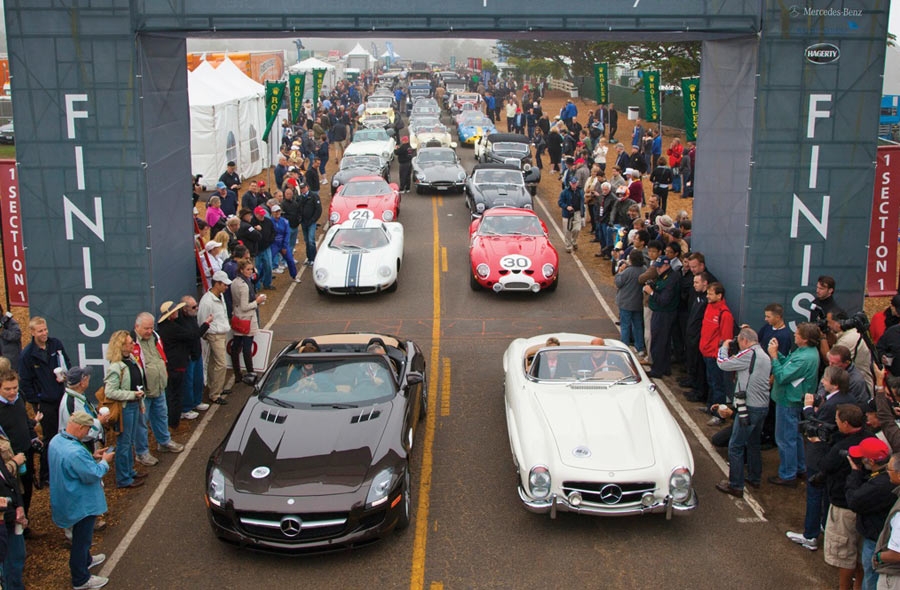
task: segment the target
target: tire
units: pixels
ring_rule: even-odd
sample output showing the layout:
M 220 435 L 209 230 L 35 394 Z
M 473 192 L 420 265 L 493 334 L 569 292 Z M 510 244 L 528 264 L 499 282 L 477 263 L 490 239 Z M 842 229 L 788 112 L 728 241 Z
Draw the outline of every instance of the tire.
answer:
M 470 288 L 474 291 L 480 291 L 482 288 L 480 284 L 477 280 L 472 272 L 470 270 Z
M 397 265 L 397 277 L 392 285 L 389 286 L 386 290 L 386 292 L 392 293 L 397 291 L 399 284 L 399 279 L 400 263 L 398 260 Z
M 550 292 L 555 292 L 558 286 L 559 282 L 559 277 L 557 276 L 556 280 L 549 286 L 545 289 L 545 291 Z
M 411 478 L 408 463 L 405 472 L 402 494 L 403 498 L 401 505 L 401 510 L 395 528 L 396 531 L 403 531 L 409 527 L 411 519 L 411 499 L 410 495 L 411 491 Z
M 423 376 L 423 380 L 421 397 L 419 417 L 418 416 L 419 421 L 424 420 L 427 415 L 428 405 L 428 398 L 427 377 Z

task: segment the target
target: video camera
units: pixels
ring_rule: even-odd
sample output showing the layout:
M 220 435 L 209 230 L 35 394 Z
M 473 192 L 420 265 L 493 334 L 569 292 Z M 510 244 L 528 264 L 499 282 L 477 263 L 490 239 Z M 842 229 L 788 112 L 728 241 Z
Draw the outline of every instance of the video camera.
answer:
M 798 426 L 801 434 L 807 438 L 817 438 L 825 444 L 830 444 L 833 436 L 839 431 L 836 424 L 823 421 L 813 417 L 810 417 L 799 422 Z

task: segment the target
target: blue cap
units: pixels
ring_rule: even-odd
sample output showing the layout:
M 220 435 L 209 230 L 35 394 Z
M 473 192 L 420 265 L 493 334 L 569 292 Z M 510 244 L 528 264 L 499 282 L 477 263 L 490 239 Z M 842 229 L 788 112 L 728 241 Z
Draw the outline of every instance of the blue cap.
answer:
M 668 265 L 670 263 L 670 259 L 665 256 L 661 256 L 652 262 L 652 266 L 658 268 L 664 265 Z
M 218 181 L 216 187 L 218 189 L 222 189 L 227 188 L 226 184 L 224 182 L 220 181 Z

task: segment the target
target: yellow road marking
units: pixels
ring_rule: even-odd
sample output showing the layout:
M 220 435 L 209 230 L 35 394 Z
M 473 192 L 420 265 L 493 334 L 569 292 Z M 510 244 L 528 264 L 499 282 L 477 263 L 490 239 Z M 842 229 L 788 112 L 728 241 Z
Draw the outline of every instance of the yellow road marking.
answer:
M 430 585 L 430 590 L 443 590 L 443 584 L 440 582 L 432 582 Z
M 450 382 L 451 372 L 450 359 L 446 357 L 443 357 L 441 389 L 441 416 L 450 416 L 450 399 L 451 391 Z
M 410 590 L 424 590 L 425 564 L 428 520 L 433 463 L 433 448 L 435 433 L 436 413 L 433 409 L 427 414 L 426 422 L 417 509 L 415 517 L 416 521 L 410 583 Z M 433 316 L 432 345 L 428 378 L 429 390 L 429 406 L 434 409 L 435 391 L 438 384 L 438 368 L 440 356 L 441 317 L 440 282 L 440 245 L 438 219 L 438 202 L 433 200 Z
M 448 262 L 447 251 L 446 247 L 441 247 L 441 269 L 444 273 L 448 272 Z

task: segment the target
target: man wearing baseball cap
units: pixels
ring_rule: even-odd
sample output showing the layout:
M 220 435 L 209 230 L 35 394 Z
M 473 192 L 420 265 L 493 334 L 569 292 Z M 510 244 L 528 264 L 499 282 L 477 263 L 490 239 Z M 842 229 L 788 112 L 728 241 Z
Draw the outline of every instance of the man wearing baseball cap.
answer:
M 224 389 L 226 378 L 226 345 L 227 335 L 230 329 L 227 306 L 224 294 L 229 288 L 232 282 L 225 271 L 218 271 L 212 276 L 211 287 L 201 298 L 198 305 L 198 323 L 203 318 L 212 317 L 207 331 L 203 336 L 209 346 L 209 353 L 207 363 L 207 382 L 210 401 L 217 404 L 223 404 L 227 403 L 224 397 L 227 393 Z
M 890 517 L 896 498 L 894 491 L 899 482 L 895 472 L 900 466 L 892 457 L 890 447 L 879 438 L 869 436 L 856 445 L 849 447 L 848 453 L 851 470 L 845 482 L 845 494 L 848 508 L 854 512 L 856 517 L 856 524 L 854 532 L 862 537 L 860 556 L 864 571 L 863 588 L 875 588 L 880 576 L 879 567 L 887 562 L 884 558 L 884 553 L 878 554 L 880 537 L 883 528 L 889 529 L 893 523 Z M 828 546 L 828 530 L 826 526 L 826 550 Z M 888 583 L 883 587 L 890 588 L 898 587 Z M 894 542 L 888 544 L 888 551 Z
M 561 210 L 563 222 L 566 226 L 564 233 L 566 252 L 577 250 L 577 238 L 582 226 L 582 222 L 585 211 L 584 192 L 579 186 L 579 179 L 573 174 L 567 178 L 566 185 L 559 195 L 558 204 Z
M 236 163 L 232 161 L 227 162 L 227 170 L 220 176 L 219 181 L 225 184 L 228 189 L 237 192 L 241 187 L 241 182 L 240 177 L 236 172 Z

